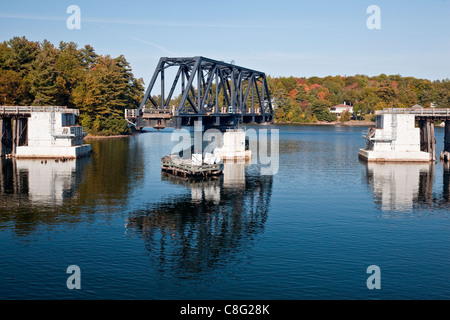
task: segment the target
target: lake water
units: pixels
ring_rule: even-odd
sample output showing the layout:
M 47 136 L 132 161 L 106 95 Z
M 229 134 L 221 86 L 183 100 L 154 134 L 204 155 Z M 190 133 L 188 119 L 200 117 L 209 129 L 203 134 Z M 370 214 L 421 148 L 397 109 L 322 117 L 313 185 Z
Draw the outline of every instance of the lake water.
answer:
M 170 153 L 174 144 L 170 132 L 152 132 L 128 138 L 91 141 L 93 153 L 89 158 L 63 162 L 1 159 L 0 193 L 0 299 L 287 299 L 450 299 L 450 200 L 450 173 L 439 160 L 435 165 L 368 164 L 358 161 L 358 149 L 364 146 L 360 127 L 308 126 L 274 126 L 263 127 L 279 129 L 279 172 L 273 176 L 260 176 L 260 165 L 229 165 L 220 179 L 192 180 L 161 174 L 160 158 Z M 81 290 L 69 290 L 66 285 L 69 265 L 78 265 L 81 271 Z M 366 284 L 370 264 L 380 267 L 381 289 L 369 290 Z M 436 128 L 437 156 L 443 148 L 443 129 Z

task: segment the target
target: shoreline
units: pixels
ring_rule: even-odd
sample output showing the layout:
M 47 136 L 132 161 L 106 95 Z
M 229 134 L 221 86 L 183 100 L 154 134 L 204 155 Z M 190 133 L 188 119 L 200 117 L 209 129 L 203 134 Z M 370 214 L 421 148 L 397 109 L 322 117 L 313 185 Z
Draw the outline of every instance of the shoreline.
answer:
M 128 134 L 116 135 L 105 136 L 97 135 L 91 135 L 89 134 L 82 139 L 85 140 L 91 140 L 104 139 L 123 138 L 127 138 L 135 136 L 142 133 L 145 133 L 145 131 L 141 132 L 137 131 Z
M 334 122 L 317 122 L 313 123 L 297 122 L 274 122 L 273 125 L 300 125 L 305 126 L 303 125 L 316 126 L 359 126 L 363 127 L 370 126 L 375 126 L 375 123 L 370 121 L 359 121 L 351 122 L 353 121 L 343 122 L 336 121 Z M 84 140 L 97 140 L 108 139 L 123 138 L 127 138 L 135 136 L 146 132 L 148 131 L 136 131 L 128 134 L 116 135 L 107 136 L 95 135 L 91 135 L 89 134 L 82 139 Z
M 369 126 L 375 126 L 375 122 L 368 121 L 342 122 L 337 121 L 333 122 L 316 122 L 312 123 L 296 122 L 274 122 L 274 124 L 279 125 L 301 125 L 320 126 L 364 126 L 362 127 Z

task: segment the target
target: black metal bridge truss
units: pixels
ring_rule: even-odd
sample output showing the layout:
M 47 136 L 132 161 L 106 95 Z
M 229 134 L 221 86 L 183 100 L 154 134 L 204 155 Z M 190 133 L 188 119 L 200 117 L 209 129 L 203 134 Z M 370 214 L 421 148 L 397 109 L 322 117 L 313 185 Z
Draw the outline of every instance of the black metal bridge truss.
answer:
M 273 111 L 269 91 L 264 73 L 235 65 L 202 57 L 174 58 L 161 57 L 147 89 L 143 100 L 139 108 L 126 110 L 125 118 L 139 129 L 146 127 L 152 127 L 156 128 L 193 126 L 196 121 L 201 121 L 205 129 L 216 128 L 223 130 L 227 128 L 233 128 L 245 123 L 273 123 Z M 166 91 L 166 78 L 169 67 L 174 75 L 169 91 Z M 176 98 L 174 95 L 177 89 L 179 93 Z

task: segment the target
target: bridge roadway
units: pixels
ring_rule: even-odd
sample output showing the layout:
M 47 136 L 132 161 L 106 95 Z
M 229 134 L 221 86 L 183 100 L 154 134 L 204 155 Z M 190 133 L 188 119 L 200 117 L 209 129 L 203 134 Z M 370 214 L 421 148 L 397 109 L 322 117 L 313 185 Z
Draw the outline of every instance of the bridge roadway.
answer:
M 414 114 L 416 119 L 417 120 L 446 121 L 450 120 L 450 108 L 416 108 L 418 109 L 412 108 L 386 108 L 386 109 L 374 111 L 376 115 L 381 114 Z

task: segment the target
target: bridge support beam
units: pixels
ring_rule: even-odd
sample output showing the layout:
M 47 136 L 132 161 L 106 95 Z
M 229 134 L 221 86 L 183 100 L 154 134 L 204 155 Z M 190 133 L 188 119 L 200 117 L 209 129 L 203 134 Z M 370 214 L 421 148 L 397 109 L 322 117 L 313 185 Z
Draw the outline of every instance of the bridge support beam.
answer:
M 444 151 L 446 152 L 450 152 L 450 120 L 446 120 L 448 121 L 445 121 L 445 128 L 444 145 Z
M 0 146 L 1 152 L 0 156 L 4 156 L 11 153 L 12 151 L 12 137 L 13 133 L 12 126 L 12 122 L 10 117 L 5 117 L 0 119 L 0 127 L 1 135 Z
M 431 160 L 436 160 L 435 151 L 435 142 L 434 127 L 434 123 L 432 119 L 427 119 L 425 120 L 419 120 L 418 122 L 420 130 L 420 150 L 424 152 L 430 153 L 432 157 Z
M 444 145 L 444 149 L 440 156 L 441 160 L 444 160 L 444 162 L 449 162 L 450 160 L 450 120 L 446 120 L 445 123 Z
M 13 119 L 12 138 L 12 148 L 11 155 L 14 156 L 16 155 L 17 147 L 26 145 L 27 143 L 27 126 L 28 120 L 29 119 L 25 118 L 14 117 Z

